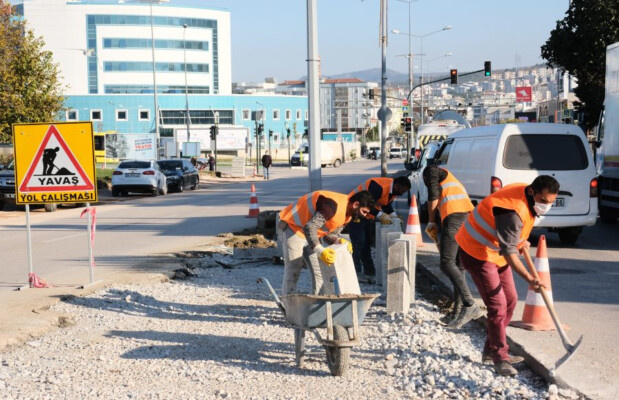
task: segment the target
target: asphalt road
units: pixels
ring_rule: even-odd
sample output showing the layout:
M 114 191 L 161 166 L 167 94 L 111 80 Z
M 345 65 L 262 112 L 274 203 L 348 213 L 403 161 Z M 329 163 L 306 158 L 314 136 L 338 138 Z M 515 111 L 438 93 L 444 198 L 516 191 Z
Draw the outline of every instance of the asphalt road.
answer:
M 138 197 L 97 207 L 97 232 L 95 250 L 96 265 L 95 279 L 111 278 L 118 271 L 146 268 L 160 256 L 178 251 L 198 248 L 207 237 L 255 226 L 255 220 L 248 217 L 250 182 L 202 185 L 199 190 L 156 197 Z M 619 337 L 615 332 L 619 320 L 619 224 L 599 224 L 586 229 L 575 246 L 565 246 L 560 243 L 556 234 L 538 230 L 534 234 L 547 234 L 554 302 L 561 320 L 572 328 L 567 333 L 574 340 L 584 334 L 583 346 L 561 372 L 565 378 L 579 381 L 586 392 L 601 398 L 612 398 L 619 390 L 615 377 Z M 34 269 L 38 275 L 58 286 L 74 286 L 87 283 L 89 278 L 86 221 L 78 217 L 82 209 L 67 208 L 54 213 L 32 212 L 32 241 Z M 0 212 L 0 252 L 2 259 L 0 273 L 0 298 L 12 297 L 8 292 L 27 282 L 27 271 L 25 220 L 23 211 Z M 260 210 L 281 209 L 309 190 L 307 170 L 273 167 L 270 181 L 255 181 Z M 322 170 L 323 189 L 346 193 L 368 177 L 381 175 L 378 161 L 364 160 Z M 564 354 L 558 335 L 552 332 L 530 332 L 510 328 L 509 334 L 527 344 L 528 350 L 547 358 L 548 363 Z M 524 300 L 527 291 L 526 284 L 517 278 L 519 298 Z M 402 160 L 394 159 L 389 164 L 390 173 L 401 169 Z M 395 208 L 404 215 L 409 211 L 405 201 L 399 201 Z M 523 305 L 521 300 L 513 318 L 521 318 Z

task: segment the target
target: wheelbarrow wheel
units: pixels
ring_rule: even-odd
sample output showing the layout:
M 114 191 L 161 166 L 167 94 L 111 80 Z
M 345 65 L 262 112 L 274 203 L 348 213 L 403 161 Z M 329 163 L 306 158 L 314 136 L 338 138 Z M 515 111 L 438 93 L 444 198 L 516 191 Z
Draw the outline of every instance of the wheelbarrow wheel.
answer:
M 345 374 L 349 366 L 350 352 L 351 348 L 349 347 L 325 346 L 327 362 L 330 371 L 333 376 L 341 376 Z M 334 333 L 334 340 L 338 341 L 342 340 L 345 341 L 349 340 L 347 331 L 345 327 L 338 325 L 333 325 Z

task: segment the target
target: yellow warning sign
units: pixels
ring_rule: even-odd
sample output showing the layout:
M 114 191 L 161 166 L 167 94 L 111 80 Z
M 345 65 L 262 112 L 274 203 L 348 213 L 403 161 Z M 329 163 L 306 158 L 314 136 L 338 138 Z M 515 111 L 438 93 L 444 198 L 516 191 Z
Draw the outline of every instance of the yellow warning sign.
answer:
M 91 122 L 78 122 L 74 123 L 57 123 L 13 124 L 13 139 L 15 156 L 16 194 L 16 204 L 70 203 L 76 203 L 97 202 L 96 170 L 94 152 L 94 136 Z

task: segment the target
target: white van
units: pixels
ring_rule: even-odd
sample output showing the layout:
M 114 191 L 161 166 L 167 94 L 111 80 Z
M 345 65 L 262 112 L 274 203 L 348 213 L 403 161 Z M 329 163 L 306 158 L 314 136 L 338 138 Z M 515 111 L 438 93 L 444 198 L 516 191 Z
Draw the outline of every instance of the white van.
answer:
M 447 168 L 465 187 L 474 205 L 486 196 L 504 186 L 513 183 L 531 183 L 538 175 L 551 175 L 560 183 L 560 191 L 555 203 L 549 212 L 540 218 L 536 218 L 536 227 L 544 227 L 559 233 L 561 242 L 567 244 L 575 243 L 584 226 L 595 225 L 598 210 L 597 185 L 595 166 L 584 134 L 578 126 L 566 124 L 519 123 L 479 127 L 468 129 L 452 134 L 442 145 L 433 164 Z

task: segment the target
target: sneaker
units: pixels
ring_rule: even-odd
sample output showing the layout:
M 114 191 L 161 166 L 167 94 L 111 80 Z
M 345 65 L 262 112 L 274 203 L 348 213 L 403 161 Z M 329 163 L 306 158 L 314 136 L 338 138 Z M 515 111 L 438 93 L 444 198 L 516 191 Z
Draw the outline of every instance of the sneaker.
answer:
M 494 366 L 496 373 L 502 376 L 514 376 L 518 374 L 517 370 L 507 361 L 503 360 L 496 363 L 494 363 Z
M 524 357 L 511 355 L 508 360 L 504 360 L 506 361 L 510 364 L 516 364 L 520 363 L 524 361 Z M 488 353 L 482 353 L 482 363 L 485 364 L 491 364 L 493 363 L 492 354 Z
M 470 321 L 479 318 L 485 314 L 484 310 L 480 308 L 477 304 L 467 307 L 463 307 L 462 312 L 452 321 L 447 325 L 449 328 L 458 329 L 460 328 Z

